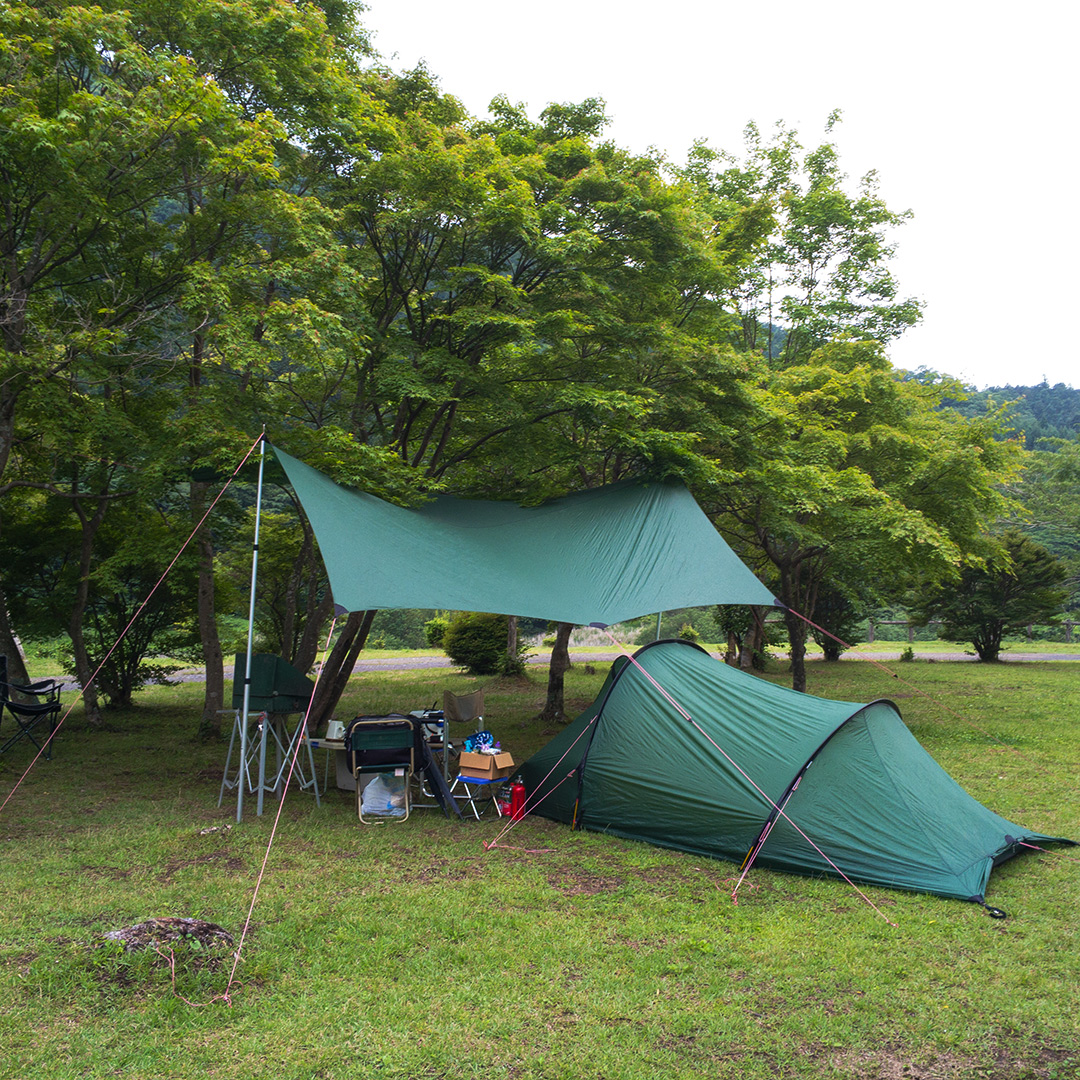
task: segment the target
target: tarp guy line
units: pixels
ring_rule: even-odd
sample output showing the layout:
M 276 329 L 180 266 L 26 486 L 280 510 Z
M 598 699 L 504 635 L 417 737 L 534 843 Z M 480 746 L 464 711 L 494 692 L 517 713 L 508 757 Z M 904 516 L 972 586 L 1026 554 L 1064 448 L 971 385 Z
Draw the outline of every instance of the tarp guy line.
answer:
M 88 684 L 92 683 L 143 611 L 151 598 L 167 577 L 186 548 L 205 522 L 252 453 L 265 436 L 261 433 L 259 437 L 251 446 L 188 537 L 181 546 L 164 572 L 147 595 L 126 626 L 93 673 Z M 54 737 L 73 710 L 78 700 L 77 696 L 71 703 L 56 726 L 0 806 L 1 813 Z
M 1019 749 L 949 707 L 944 701 L 894 672 L 885 664 L 868 655 L 864 659 L 920 696 L 926 698 L 951 716 L 965 724 L 982 735 L 1021 757 L 1025 756 Z M 789 611 L 812 627 L 848 649 L 852 649 L 854 646 L 831 633 L 794 609 L 785 607 Z
M 238 944 L 234 954 L 234 961 L 226 989 L 220 999 L 225 1001 L 231 1007 L 232 1003 L 230 993 L 246 936 L 263 879 L 289 787 L 301 746 L 305 737 L 308 720 L 325 661 L 325 654 L 333 635 L 337 619 L 332 620 L 324 651 L 324 658 L 315 674 L 314 687 L 300 726 L 300 731 L 295 740 L 295 746 L 263 860 Z

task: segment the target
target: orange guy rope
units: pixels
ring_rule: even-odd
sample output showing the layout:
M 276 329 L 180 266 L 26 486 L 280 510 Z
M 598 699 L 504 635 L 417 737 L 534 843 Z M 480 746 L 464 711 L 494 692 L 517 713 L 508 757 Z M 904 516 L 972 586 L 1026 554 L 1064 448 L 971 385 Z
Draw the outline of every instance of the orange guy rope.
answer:
M 625 646 L 605 629 L 612 641 L 627 655 L 629 660 L 681 716 L 703 735 L 776 812 L 778 816 L 782 816 L 792 827 L 881 918 L 891 926 L 896 926 L 873 902 L 822 850 L 760 787 L 726 752 L 655 678 L 627 651 Z
M 248 911 L 234 955 L 234 961 L 229 977 L 226 989 L 220 999 L 232 1006 L 230 993 L 246 936 L 250 927 L 251 919 L 263 880 L 283 809 L 302 743 L 306 734 L 308 719 L 325 661 L 325 657 L 316 674 L 314 686 L 308 706 L 300 723 L 300 730 L 296 738 L 294 749 L 266 849 Z M 336 624 L 336 616 L 332 621 L 324 650 L 328 649 Z
M 113 644 L 91 676 L 89 683 L 93 682 L 113 653 L 126 636 L 150 600 L 172 570 L 178 560 L 192 540 L 197 534 L 226 491 L 256 448 L 264 438 L 264 433 L 258 438 L 246 452 L 234 471 L 168 565 L 166 569 L 139 606 L 129 622 Z M 77 700 L 72 702 L 19 779 L 0 805 L 0 814 L 4 810 L 31 770 L 74 709 Z

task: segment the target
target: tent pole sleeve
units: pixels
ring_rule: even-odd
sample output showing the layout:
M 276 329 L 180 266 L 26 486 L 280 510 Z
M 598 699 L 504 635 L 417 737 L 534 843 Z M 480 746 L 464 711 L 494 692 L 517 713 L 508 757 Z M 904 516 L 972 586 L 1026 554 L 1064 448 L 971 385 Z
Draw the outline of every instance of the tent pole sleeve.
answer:
M 264 474 L 266 439 L 264 428 L 260 443 L 260 452 L 256 499 L 256 514 L 254 534 L 249 605 L 249 615 L 241 717 L 240 718 L 240 770 L 237 801 L 237 822 L 242 821 L 244 792 L 244 776 L 247 757 L 247 719 L 250 701 L 251 679 L 251 671 L 259 541 L 261 518 L 261 504 Z M 261 802 L 263 778 L 261 774 L 258 779 L 259 785 L 259 809 L 261 813 Z

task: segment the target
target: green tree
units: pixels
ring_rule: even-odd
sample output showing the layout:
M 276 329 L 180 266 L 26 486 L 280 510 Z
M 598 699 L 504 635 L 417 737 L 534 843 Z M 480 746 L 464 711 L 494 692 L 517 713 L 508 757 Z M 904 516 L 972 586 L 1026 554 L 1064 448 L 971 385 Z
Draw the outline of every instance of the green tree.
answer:
M 1037 622 L 1056 622 L 1068 592 L 1061 587 L 1067 576 L 1066 568 L 1045 548 L 1017 530 L 1009 529 L 997 539 L 997 550 L 979 565 L 970 564 L 963 567 L 957 577 L 923 593 L 915 610 L 918 620 L 923 624 L 935 617 L 941 620 L 939 636 L 947 640 L 971 642 L 981 662 L 998 661 L 1005 635 Z
M 507 656 L 507 617 L 489 613 L 458 613 L 451 622 L 444 635 L 442 647 L 448 657 L 456 664 L 477 675 L 499 674 Z
M 162 571 L 176 551 L 167 519 L 147 516 L 130 490 L 108 514 L 104 512 L 106 501 L 84 494 L 72 497 L 70 507 L 64 499 L 32 489 L 21 489 L 15 503 L 12 534 L 0 539 L 0 553 L 11 573 L 10 603 L 13 616 L 28 638 L 52 639 L 62 627 L 71 639 L 71 652 L 65 668 L 83 685 L 88 721 L 100 725 L 98 688 L 111 708 L 130 706 L 133 693 L 149 681 L 161 681 L 173 668 L 156 658 L 163 656 L 193 661 L 198 650 L 198 636 L 191 614 L 194 591 L 195 562 L 183 558 L 161 582 Z M 26 509 L 31 511 L 32 531 L 20 531 Z
M 757 393 L 758 414 L 734 447 L 740 467 L 700 496 L 725 534 L 772 586 L 784 605 L 795 688 L 805 690 L 806 619 L 813 619 L 823 589 L 841 592 L 853 600 L 868 601 L 867 582 L 880 597 L 907 585 L 919 574 L 929 581 L 949 576 L 967 553 L 985 551 L 984 523 L 994 521 L 1011 505 L 1000 485 L 1018 475 L 1021 449 L 1017 443 L 997 440 L 1000 425 L 995 418 L 964 419 L 938 409 L 941 390 L 900 380 L 875 342 L 845 342 L 819 349 L 806 363 L 777 370 Z
M 371 337 L 367 349 L 342 354 L 343 392 L 319 416 L 325 434 L 333 426 L 362 444 L 393 451 L 429 491 L 451 482 L 459 492 L 534 501 L 572 489 L 637 475 L 682 475 L 713 466 L 694 449 L 702 396 L 735 401 L 743 363 L 715 344 L 724 315 L 717 297 L 724 273 L 710 219 L 695 205 L 689 185 L 667 183 L 659 163 L 594 141 L 605 123 L 600 102 L 548 107 L 535 122 L 520 108 L 496 100 L 493 121 L 473 125 L 418 72 L 385 84 L 385 105 L 397 138 L 333 190 L 344 209 L 350 260 L 366 304 Z M 718 404 L 707 415 L 715 426 L 722 409 Z
M 22 483 L 59 487 L 64 479 L 51 468 L 63 452 L 56 426 L 66 427 L 68 414 L 109 381 L 110 365 L 135 364 L 129 333 L 159 316 L 182 277 L 175 246 L 165 242 L 167 229 L 153 212 L 157 203 L 175 190 L 176 149 L 183 140 L 205 141 L 227 152 L 248 135 L 223 120 L 221 90 L 200 77 L 186 57 L 147 52 L 134 41 L 128 15 L 72 6 L 15 4 L 0 7 L 0 232 L 0 498 Z M 0 644 L 11 655 L 15 644 L 10 637 Z
M 1072 612 L 1080 611 L 1080 436 L 1071 440 L 1059 439 L 1040 440 L 1039 448 L 1026 457 L 1024 473 L 1010 491 L 1023 507 L 1023 512 L 1010 518 L 1010 524 L 1024 532 L 1059 558 L 1067 571 L 1066 587 L 1070 592 L 1065 606 Z
M 752 257 L 734 260 L 729 298 L 740 318 L 736 338 L 739 346 L 785 365 L 795 363 L 840 335 L 886 343 L 919 320 L 921 306 L 915 299 L 901 299 L 889 264 L 894 251 L 889 234 L 910 216 L 890 210 L 880 197 L 876 173 L 863 176 L 854 195 L 848 191 L 836 144 L 827 141 L 806 151 L 795 132 L 778 123 L 773 139 L 766 141 L 754 123 L 745 129 L 745 153 L 742 161 L 697 143 L 682 174 L 695 185 L 714 216 L 719 235 L 742 235 L 745 241 L 737 250 L 752 249 Z M 838 110 L 829 117 L 826 134 L 841 120 Z
M 57 412 L 41 406 L 66 394 L 73 400 L 155 399 L 158 419 L 142 429 L 158 438 L 137 437 L 124 456 L 128 470 L 157 476 L 163 492 L 186 457 L 190 518 L 199 524 L 214 492 L 195 472 L 201 466 L 231 466 L 256 425 L 256 377 L 282 361 L 283 341 L 299 354 L 329 317 L 310 298 L 312 290 L 345 306 L 332 287 L 333 238 L 324 204 L 309 191 L 346 160 L 357 131 L 380 111 L 356 81 L 363 36 L 349 27 L 358 7 L 348 1 L 321 7 L 271 0 L 227 4 L 144 2 L 95 8 L 18 4 L 0 10 L 1 127 L 0 202 L 6 224 L 0 235 L 0 497 L 14 485 L 46 485 L 56 494 L 71 471 L 57 453 L 32 457 L 27 448 L 50 439 Z M 200 554 L 199 611 L 207 674 L 204 725 L 214 726 L 223 697 L 222 661 L 213 605 L 214 536 L 202 523 L 195 541 Z M 114 495 L 103 488 L 94 494 L 101 510 Z M 345 38 L 333 39 L 326 18 Z

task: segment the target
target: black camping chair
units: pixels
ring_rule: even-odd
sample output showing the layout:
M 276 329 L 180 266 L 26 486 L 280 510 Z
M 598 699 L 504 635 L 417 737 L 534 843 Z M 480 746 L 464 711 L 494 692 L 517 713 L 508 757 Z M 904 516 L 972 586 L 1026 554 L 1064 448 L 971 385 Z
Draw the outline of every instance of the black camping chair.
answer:
M 8 682 L 7 677 L 7 656 L 0 656 L 0 718 L 5 710 L 15 719 L 16 727 L 14 732 L 0 748 L 0 754 L 4 753 L 23 738 L 28 739 L 47 759 L 51 759 L 52 740 L 61 706 L 59 694 L 62 684 L 53 680 L 44 680 L 25 685 Z M 44 735 L 44 726 L 48 726 L 48 736 Z

